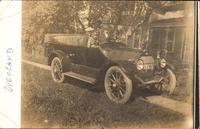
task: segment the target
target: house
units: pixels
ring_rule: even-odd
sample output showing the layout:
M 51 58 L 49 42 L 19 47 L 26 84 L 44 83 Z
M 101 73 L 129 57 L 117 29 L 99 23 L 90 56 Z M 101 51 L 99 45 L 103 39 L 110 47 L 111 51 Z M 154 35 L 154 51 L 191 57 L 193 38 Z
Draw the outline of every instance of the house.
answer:
M 189 66 L 192 62 L 193 61 L 191 57 L 195 57 L 193 56 L 194 44 L 194 6 L 192 1 L 191 3 L 179 4 L 171 6 L 170 5 L 158 11 L 153 13 L 150 19 L 150 26 L 149 31 L 150 31 L 148 47 L 153 50 L 160 50 L 164 49 L 167 50 L 167 57 L 170 62 L 178 66 Z

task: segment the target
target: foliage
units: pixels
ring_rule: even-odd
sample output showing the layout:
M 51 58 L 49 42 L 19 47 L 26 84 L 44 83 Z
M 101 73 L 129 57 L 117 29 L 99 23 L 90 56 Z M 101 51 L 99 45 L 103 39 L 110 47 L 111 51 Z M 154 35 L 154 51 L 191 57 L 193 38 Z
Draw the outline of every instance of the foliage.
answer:
M 23 1 L 23 44 L 25 48 L 25 50 L 29 51 L 33 51 L 37 49 L 39 45 L 40 46 L 41 46 L 43 42 L 44 36 L 46 33 L 59 33 L 68 32 L 73 33 L 79 31 L 76 27 L 75 22 L 76 17 L 75 13 L 76 13 L 74 6 L 78 8 L 80 8 L 78 5 L 82 5 L 81 4 L 81 2 L 77 5 L 77 4 L 71 1 L 70 2 L 58 1 Z
M 116 31 L 117 25 L 122 24 L 133 27 L 133 33 L 137 27 L 148 21 L 153 9 L 160 8 L 165 5 L 170 3 L 163 1 L 158 2 L 144 1 L 23 1 L 23 28 L 22 32 L 23 46 L 27 52 L 32 53 L 36 51 L 42 51 L 44 35 L 47 33 L 88 33 L 88 27 L 95 31 L 89 32 L 89 33 L 93 33 L 97 30 L 102 29 L 102 25 L 106 17 L 107 17 L 111 24 L 115 25 L 110 32 L 114 34 Z M 132 15 L 129 17 L 123 16 L 122 12 L 127 10 L 132 10 Z M 81 19 L 80 14 L 81 10 L 83 13 L 85 10 L 85 19 Z

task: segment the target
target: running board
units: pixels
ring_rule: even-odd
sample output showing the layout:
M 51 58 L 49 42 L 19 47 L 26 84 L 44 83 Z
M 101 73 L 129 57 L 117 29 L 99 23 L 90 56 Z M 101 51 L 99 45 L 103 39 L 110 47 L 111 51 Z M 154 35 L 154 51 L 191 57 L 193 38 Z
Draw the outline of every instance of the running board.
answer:
M 91 77 L 86 76 L 72 72 L 67 72 L 65 73 L 64 74 L 64 75 L 77 79 L 91 84 L 95 84 L 96 83 L 96 79 Z

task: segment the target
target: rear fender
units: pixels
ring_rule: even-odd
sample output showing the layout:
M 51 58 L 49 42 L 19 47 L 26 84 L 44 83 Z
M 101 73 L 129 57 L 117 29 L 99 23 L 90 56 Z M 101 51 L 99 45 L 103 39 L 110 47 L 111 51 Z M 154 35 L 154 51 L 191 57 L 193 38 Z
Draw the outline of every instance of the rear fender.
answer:
M 56 50 L 52 52 L 48 59 L 48 65 L 51 65 L 51 63 L 54 57 L 57 57 L 61 59 L 64 70 L 65 71 L 69 71 L 71 68 L 71 61 L 70 60 L 63 51 L 59 50 Z

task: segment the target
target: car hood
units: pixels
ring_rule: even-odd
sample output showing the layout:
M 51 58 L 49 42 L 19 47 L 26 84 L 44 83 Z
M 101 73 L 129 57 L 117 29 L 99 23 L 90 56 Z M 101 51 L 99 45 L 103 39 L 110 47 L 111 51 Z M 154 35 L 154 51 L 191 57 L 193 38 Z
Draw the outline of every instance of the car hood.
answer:
M 116 61 L 120 60 L 127 61 L 135 61 L 133 60 L 138 59 L 142 52 L 142 50 L 138 50 L 127 48 L 123 48 L 121 49 L 117 48 L 115 49 L 106 48 L 102 49 L 103 54 L 108 58 L 108 59 Z

